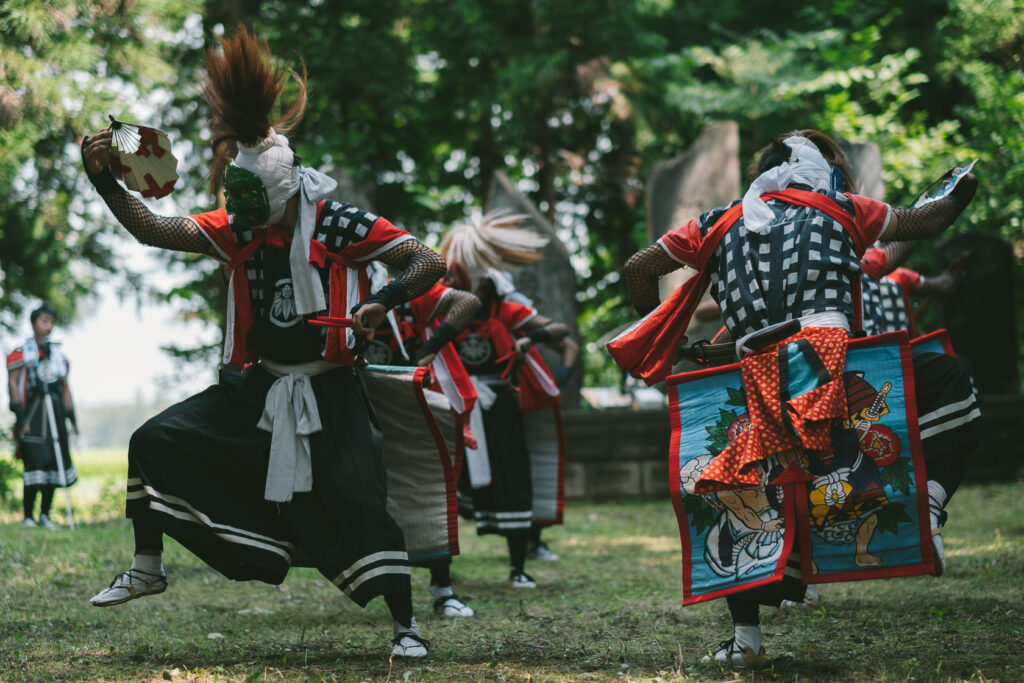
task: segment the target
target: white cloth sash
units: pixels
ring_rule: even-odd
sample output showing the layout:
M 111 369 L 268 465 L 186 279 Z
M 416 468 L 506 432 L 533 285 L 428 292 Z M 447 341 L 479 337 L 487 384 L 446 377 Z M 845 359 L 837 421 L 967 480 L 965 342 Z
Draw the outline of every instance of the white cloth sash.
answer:
M 478 447 L 474 449 L 466 447 L 465 451 L 471 486 L 475 489 L 481 488 L 491 484 L 492 474 L 490 469 L 486 435 L 483 418 L 483 410 L 491 408 L 496 399 L 496 394 L 483 379 L 474 375 L 470 377 L 477 394 L 477 399 L 470 413 L 470 428 L 477 441 Z
M 322 430 L 316 398 L 312 387 L 311 376 L 326 372 L 339 366 L 325 361 L 317 361 L 296 365 L 279 364 L 262 358 L 261 362 L 268 372 L 277 377 L 267 393 L 264 411 L 257 425 L 260 430 L 271 432 L 271 444 L 265 489 L 265 500 L 273 502 L 291 502 L 294 493 L 311 491 L 313 482 L 309 436 Z
M 798 136 L 791 136 L 783 141 L 792 151 L 789 160 L 762 173 L 750 186 L 742 199 L 743 225 L 747 230 L 760 234 L 766 234 L 776 224 L 774 212 L 761 197 L 764 194 L 783 190 L 793 183 L 801 183 L 816 189 L 830 189 L 832 168 L 814 144 L 806 138 Z

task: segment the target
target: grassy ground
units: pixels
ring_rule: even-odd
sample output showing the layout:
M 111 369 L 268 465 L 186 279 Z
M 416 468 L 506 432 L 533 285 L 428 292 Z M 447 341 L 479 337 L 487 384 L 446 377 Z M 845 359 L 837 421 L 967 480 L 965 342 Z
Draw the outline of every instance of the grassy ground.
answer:
M 758 674 L 736 673 L 698 662 L 707 649 L 732 632 L 723 601 L 681 609 L 680 552 L 675 522 L 669 501 L 570 504 L 565 525 L 546 535 L 563 560 L 528 566 L 541 585 L 535 592 L 507 588 L 501 540 L 463 532 L 463 553 L 454 564 L 456 587 L 479 613 L 475 619 L 444 621 L 430 613 L 426 571 L 413 571 L 414 596 L 423 634 L 434 642 L 433 654 L 422 662 L 388 661 L 389 618 L 381 600 L 361 611 L 310 569 L 294 570 L 281 587 L 227 581 L 169 541 L 165 559 L 172 585 L 166 594 L 107 609 L 92 608 L 86 600 L 131 561 L 130 525 L 118 517 L 123 501 L 118 480 L 124 473 L 122 453 L 83 454 L 75 461 L 84 479 L 75 491 L 80 528 L 55 532 L 17 527 L 18 514 L 5 513 L 0 539 L 0 681 L 114 680 L 231 681 L 319 680 L 408 682 L 426 680 L 586 681 L 819 680 L 857 681 L 936 680 L 1024 680 L 1024 507 L 1021 482 L 964 488 L 954 501 L 945 536 L 949 568 L 943 579 L 920 578 L 823 586 L 824 608 L 763 611 L 763 628 L 774 667 Z

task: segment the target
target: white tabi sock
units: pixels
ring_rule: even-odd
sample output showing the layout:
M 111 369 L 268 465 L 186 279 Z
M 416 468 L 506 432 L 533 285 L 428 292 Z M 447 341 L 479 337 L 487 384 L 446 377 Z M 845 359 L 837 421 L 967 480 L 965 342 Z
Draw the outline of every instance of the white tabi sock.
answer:
M 430 593 L 435 600 L 444 597 L 455 595 L 450 585 L 448 586 L 442 587 L 431 585 L 429 588 Z
M 162 554 L 152 555 L 135 554 L 131 568 L 154 576 L 163 576 L 165 573 L 162 563 Z
M 755 655 L 760 652 L 762 645 L 762 634 L 759 626 L 742 626 L 736 625 L 734 629 L 735 643 L 741 647 L 749 647 Z
M 939 519 L 947 499 L 947 494 L 943 486 L 938 481 L 932 480 L 928 480 L 927 485 L 929 500 L 929 505 L 931 528 L 935 529 L 939 528 Z

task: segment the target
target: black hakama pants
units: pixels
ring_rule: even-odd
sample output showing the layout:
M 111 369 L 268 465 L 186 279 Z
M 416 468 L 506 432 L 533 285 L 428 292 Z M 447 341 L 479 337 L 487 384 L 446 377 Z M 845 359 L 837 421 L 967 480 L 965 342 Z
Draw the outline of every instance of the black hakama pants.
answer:
M 291 503 L 275 503 L 264 500 L 271 434 L 256 427 L 264 409 L 265 397 L 275 378 L 258 366 L 244 375 L 223 372 L 219 383 L 149 419 L 132 437 L 129 449 L 127 516 L 170 536 L 227 578 L 280 584 L 285 577 L 297 552 L 362 607 L 377 595 L 410 592 L 409 564 L 402 532 L 387 510 L 386 470 L 382 456 L 380 433 L 375 427 L 353 370 L 343 367 L 311 377 L 323 429 L 310 437 L 313 491 L 295 494 Z
M 942 353 L 912 352 L 918 420 L 928 480 L 937 480 L 946 490 L 948 502 L 963 480 L 967 466 L 979 446 L 981 437 L 980 410 L 969 374 L 959 359 Z
M 462 513 L 475 519 L 478 535 L 499 534 L 505 536 L 529 535 L 531 529 L 533 500 L 530 455 L 516 390 L 506 384 L 490 386 L 496 395 L 494 403 L 483 411 L 483 417 L 491 476 L 491 483 L 481 488 L 471 488 L 468 467 L 464 467 L 460 479 L 460 506 Z

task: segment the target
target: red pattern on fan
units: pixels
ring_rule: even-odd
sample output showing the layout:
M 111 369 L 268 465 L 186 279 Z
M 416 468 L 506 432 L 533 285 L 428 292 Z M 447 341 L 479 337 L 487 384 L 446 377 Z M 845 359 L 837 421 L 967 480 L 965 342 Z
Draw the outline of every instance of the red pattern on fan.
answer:
M 145 198 L 160 198 L 172 193 L 178 177 L 176 170 L 177 161 L 170 149 L 170 142 L 165 133 L 156 129 L 122 122 L 110 117 L 113 136 L 109 166 L 114 175 L 124 182 L 129 189 L 137 191 Z

